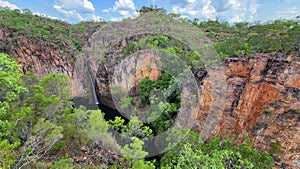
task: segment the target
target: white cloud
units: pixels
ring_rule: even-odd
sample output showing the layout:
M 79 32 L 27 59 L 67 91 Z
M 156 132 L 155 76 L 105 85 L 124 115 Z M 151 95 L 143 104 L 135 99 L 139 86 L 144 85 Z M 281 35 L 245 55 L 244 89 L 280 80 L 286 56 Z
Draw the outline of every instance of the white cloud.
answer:
M 295 6 L 292 7 L 288 9 L 283 10 L 285 11 L 277 11 L 276 14 L 281 18 L 293 19 L 300 15 L 300 10 Z
M 178 13 L 191 18 L 208 19 L 214 20 L 217 18 L 231 22 L 249 21 L 255 19 L 256 12 L 260 5 L 258 4 L 257 0 L 167 0 L 168 3 L 173 5 L 172 9 L 174 13 Z
M 121 21 L 125 18 L 134 18 L 138 17 L 138 13 L 136 12 L 135 12 L 132 14 L 127 15 L 126 11 L 125 13 L 124 11 L 124 15 L 121 15 L 120 13 L 120 17 L 114 17 L 110 18 L 110 21 Z
M 123 19 L 121 18 L 129 18 L 127 17 L 133 18 L 137 16 L 136 8 L 134 3 L 133 0 L 118 0 L 114 2 L 114 6 L 112 8 L 104 9 L 101 11 L 107 13 L 109 12 L 116 13 L 121 16 L 119 17 L 114 17 L 110 19 L 113 21 L 118 21 Z
M 133 1 L 131 0 L 117 0 L 119 1 L 115 1 L 113 9 L 116 10 L 135 10 L 135 5 Z
M 55 4 L 59 6 L 65 10 L 75 10 L 81 12 L 94 12 L 95 10 L 95 9 L 92 3 L 88 0 L 56 0 L 55 3 Z
M 16 5 L 11 3 L 7 1 L 4 1 L 0 0 L 0 6 L 2 7 L 6 7 L 10 9 L 14 9 L 12 10 L 16 9 L 19 9 Z
M 59 19 L 59 18 L 48 15 L 44 13 L 39 13 L 35 12 L 32 14 L 36 15 L 48 18 L 53 19 Z
M 92 20 L 101 20 L 101 18 L 99 16 L 95 15 L 95 9 L 93 3 L 88 0 L 56 0 L 54 4 L 53 3 L 53 8 L 56 10 L 66 18 L 64 19 L 66 19 L 72 22 L 73 21 Z

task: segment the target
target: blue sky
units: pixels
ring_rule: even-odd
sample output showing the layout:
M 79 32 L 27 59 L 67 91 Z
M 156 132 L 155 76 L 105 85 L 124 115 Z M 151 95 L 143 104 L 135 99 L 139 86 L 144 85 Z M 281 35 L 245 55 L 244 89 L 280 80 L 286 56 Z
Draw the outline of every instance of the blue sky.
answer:
M 120 20 L 124 18 L 137 16 L 136 10 L 140 9 L 143 6 L 149 6 L 151 5 L 165 8 L 170 13 L 176 13 L 181 15 L 190 19 L 198 18 L 201 20 L 207 20 L 209 19 L 214 20 L 217 18 L 222 21 L 226 21 L 231 23 L 243 21 L 247 21 L 251 22 L 256 21 L 261 21 L 263 22 L 278 19 L 295 19 L 300 13 L 300 0 L 110 0 L 37 0 L 0 0 L 0 6 L 15 9 L 29 9 L 34 13 L 64 20 L 73 23 L 85 20 L 96 20 L 103 19 L 107 21 L 112 20 Z

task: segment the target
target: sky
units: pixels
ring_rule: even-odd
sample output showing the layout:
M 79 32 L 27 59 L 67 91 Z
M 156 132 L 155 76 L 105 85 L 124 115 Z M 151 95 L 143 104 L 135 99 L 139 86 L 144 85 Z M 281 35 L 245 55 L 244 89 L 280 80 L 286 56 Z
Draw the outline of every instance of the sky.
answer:
M 34 13 L 52 18 L 59 19 L 72 23 L 77 23 L 81 21 L 90 20 L 118 21 L 128 17 L 133 18 L 138 16 L 137 10 L 144 6 L 148 6 L 152 5 L 166 9 L 168 13 L 175 13 L 192 20 L 197 17 L 200 21 L 213 20 L 225 21 L 231 23 L 248 21 L 246 22 L 253 22 L 258 21 L 265 22 L 280 19 L 294 19 L 300 15 L 300 0 L 0 0 L 0 6 L 18 10 L 29 9 Z

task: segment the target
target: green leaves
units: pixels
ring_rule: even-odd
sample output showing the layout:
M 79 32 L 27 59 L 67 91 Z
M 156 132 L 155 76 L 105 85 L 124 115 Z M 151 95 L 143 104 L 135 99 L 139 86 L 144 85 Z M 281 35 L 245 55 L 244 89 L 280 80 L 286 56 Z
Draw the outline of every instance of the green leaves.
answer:
M 137 116 L 131 116 L 129 123 L 125 126 L 124 127 L 122 131 L 122 136 L 127 139 L 131 139 L 132 137 L 136 137 L 140 139 L 145 140 L 149 138 L 150 137 L 152 137 L 153 133 L 152 128 L 151 130 L 148 126 L 144 126 L 142 121 L 139 120 Z
M 142 150 L 143 148 L 144 142 L 139 139 L 136 137 L 131 137 L 132 144 L 131 142 L 129 145 L 125 145 L 123 149 L 121 149 L 121 152 L 125 157 L 130 158 L 135 158 L 142 159 L 148 155 L 148 153 Z
M 8 140 L 1 140 L 0 143 L 0 167 L 3 166 L 3 167 L 8 166 L 12 166 L 14 164 L 16 155 L 17 155 L 14 151 L 20 144 L 19 142 L 9 143 Z
M 300 28 L 300 24 L 295 21 L 291 20 L 278 20 L 262 24 L 255 24 L 250 26 L 249 23 L 238 23 L 233 27 L 229 27 L 225 30 L 221 30 L 217 33 L 227 37 L 223 40 L 212 38 L 215 42 L 214 46 L 218 52 L 221 58 L 230 57 L 245 57 L 255 53 L 267 53 L 274 52 L 272 53 L 298 51 L 300 42 L 299 40 L 300 38 L 299 32 Z M 216 29 L 221 27 L 221 25 L 216 25 Z
M 272 157 L 266 153 L 259 153 L 256 149 L 252 148 L 249 144 L 243 143 L 239 145 L 228 139 L 221 140 L 215 136 L 207 143 L 202 142 L 197 133 L 191 131 L 185 143 L 181 143 L 176 147 L 163 155 L 161 162 L 161 168 L 181 168 L 185 167 L 190 168 L 217 168 L 215 169 L 224 168 L 241 168 L 245 169 L 256 168 L 270 168 L 274 165 Z
M 130 168 L 138 169 L 136 168 L 150 169 L 154 169 L 155 167 L 153 163 L 148 161 L 149 162 L 145 162 L 143 159 L 148 155 L 148 152 L 144 151 L 143 152 L 143 148 L 144 142 L 143 141 L 136 137 L 131 137 L 131 143 L 124 146 L 121 150 L 121 152 L 127 161 L 127 164 L 128 162 Z
M 15 61 L 7 55 L 2 53 L 0 53 L 0 86 L 1 86 L 0 90 L 1 94 L 0 99 L 0 104 L 5 102 L 6 101 L 12 101 L 16 100 L 21 93 L 26 91 L 26 88 L 21 86 L 22 80 L 22 73 L 20 68 Z
M 119 132 L 123 130 L 125 126 L 124 125 L 125 120 L 120 117 L 116 116 L 114 122 L 113 120 L 109 120 L 109 123 L 111 127 L 117 131 L 119 131 Z
M 101 110 L 95 110 L 93 111 L 92 111 L 89 117 L 89 127 L 90 125 L 89 132 L 89 136 L 92 140 L 92 141 L 96 143 L 97 142 L 101 141 L 100 133 L 107 133 L 108 129 L 109 129 L 109 125 L 104 119 L 104 115 Z
M 66 75 L 62 73 L 52 73 L 48 75 L 43 77 L 40 82 L 40 85 L 44 88 L 45 96 L 49 97 L 53 95 L 57 96 L 58 97 L 63 100 L 68 99 L 70 99 L 71 95 L 70 87 L 69 82 L 69 77 Z
M 15 123 L 11 118 L 13 114 L 9 112 L 18 104 L 19 98 L 21 94 L 26 92 L 26 88 L 22 85 L 22 75 L 21 70 L 15 61 L 7 55 L 2 53 L 0 53 L 0 87 L 1 85 L 0 92 L 1 93 L 0 100 L 0 139 L 6 135 L 8 135 Z
M 63 128 L 59 126 L 57 126 L 50 121 L 43 118 L 39 118 L 37 122 L 33 127 L 31 132 L 30 132 L 28 140 L 26 140 L 18 157 L 18 159 L 15 165 L 16 168 L 20 168 L 25 166 L 32 162 L 37 160 L 40 158 L 51 149 L 53 145 L 61 139 L 63 138 Z

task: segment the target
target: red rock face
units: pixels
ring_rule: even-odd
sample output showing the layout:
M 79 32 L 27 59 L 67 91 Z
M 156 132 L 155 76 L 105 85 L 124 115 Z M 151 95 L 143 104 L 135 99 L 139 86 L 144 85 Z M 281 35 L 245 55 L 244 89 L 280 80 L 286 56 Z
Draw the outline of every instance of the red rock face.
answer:
M 73 67 L 74 69 L 74 64 L 71 60 L 71 56 L 68 58 L 60 53 L 61 51 L 57 49 L 54 44 L 49 43 L 41 41 L 34 42 L 26 37 L 22 37 L 17 39 L 15 44 L 12 46 L 8 46 L 7 51 L 4 52 L 15 58 L 20 65 L 22 66 L 22 70 L 25 72 L 29 71 L 35 73 L 40 77 L 44 76 L 52 72 L 57 72 L 64 73 L 72 77 Z
M 111 94 L 115 88 L 120 87 L 119 93 L 131 93 L 132 96 L 137 94 L 136 88 L 139 80 L 145 77 L 149 77 L 150 80 L 157 80 L 160 75 L 161 77 L 161 70 L 157 63 L 159 59 L 153 52 L 151 53 L 146 53 L 138 55 L 138 60 L 134 57 L 129 57 L 118 64 L 113 64 L 109 65 L 104 63 L 100 63 L 97 72 L 97 76 L 96 80 L 97 84 L 97 88 L 100 102 L 112 108 L 116 108 L 116 106 L 111 95 Z
M 30 38 L 27 38 L 23 36 L 15 37 L 3 28 L 0 28 L 0 52 L 5 53 L 16 59 L 16 61 L 20 64 L 22 69 L 24 73 L 29 71 L 34 73 L 40 78 L 50 73 L 62 73 L 67 74 L 70 78 L 70 83 L 72 83 L 72 92 L 74 96 L 82 95 L 84 93 L 83 89 L 82 84 L 79 83 L 78 76 L 74 71 L 75 67 L 75 60 L 79 58 L 74 56 L 77 55 L 77 51 L 74 47 L 65 45 L 63 51 L 55 44 L 42 40 Z M 83 63 L 81 67 L 84 69 Z
M 216 134 L 223 130 L 230 134 L 235 134 L 239 136 L 248 135 L 253 142 L 255 146 L 260 150 L 271 152 L 276 158 L 276 166 L 279 168 L 286 166 L 290 168 L 296 168 L 300 167 L 300 88 L 300 65 L 299 58 L 290 55 L 285 58 L 277 58 L 264 54 L 258 54 L 246 59 L 225 59 L 226 92 L 226 101 L 223 114 L 218 115 L 220 120 L 219 124 L 215 126 L 214 131 L 210 134 Z M 203 131 L 204 124 L 208 123 L 207 116 L 211 115 L 210 107 L 215 106 L 221 106 L 220 103 L 212 101 L 216 99 L 211 90 L 211 86 L 218 85 L 210 77 L 206 77 L 203 81 L 203 86 L 199 88 L 199 98 L 201 107 L 197 117 L 197 127 L 199 131 Z M 279 141 L 282 153 L 273 152 L 274 144 Z M 218 71 L 222 75 L 222 71 Z
M 257 54 L 245 59 L 226 59 L 221 67 L 215 69 L 209 70 L 207 74 L 199 73 L 194 72 L 196 77 L 200 76 L 198 94 L 200 111 L 190 110 L 192 117 L 191 122 L 193 127 L 201 132 L 204 139 L 208 139 L 217 134 L 221 131 L 225 131 L 229 134 L 234 134 L 240 137 L 246 135 L 254 142 L 254 146 L 261 151 L 267 151 L 272 153 L 276 160 L 277 169 L 285 166 L 292 168 L 300 167 L 300 67 L 300 59 L 293 55 L 289 55 L 285 57 L 272 57 L 268 54 Z M 98 67 L 97 80 L 98 92 L 104 100 L 102 103 L 113 107 L 113 101 L 109 94 L 111 90 L 109 87 L 115 78 L 111 72 L 114 68 L 111 64 L 102 64 Z M 120 78 L 118 83 L 125 83 L 133 88 L 136 83 L 137 76 L 130 74 L 129 67 L 155 67 L 151 62 L 141 62 L 137 64 L 131 63 L 126 63 L 127 68 L 119 69 Z M 279 141 L 279 146 L 275 147 L 280 149 L 283 153 L 274 152 L 274 144 Z M 188 97 L 193 94 L 186 92 L 182 98 Z M 151 72 L 157 77 L 160 73 Z M 147 76 L 151 76 L 149 70 L 147 70 Z M 139 78 L 144 77 L 142 74 Z
M 222 131 L 240 136 L 247 135 L 254 142 L 254 146 L 260 150 L 272 152 L 276 159 L 276 164 L 277 168 L 300 168 L 300 121 L 300 59 L 291 54 L 284 57 L 272 57 L 267 54 L 257 54 L 246 59 L 225 59 L 222 69 L 213 69 L 206 75 L 199 75 L 202 82 L 198 91 L 200 110 L 197 112 L 193 109 L 192 115 L 195 128 L 202 132 L 208 138 Z M 85 70 L 84 63 L 84 56 L 76 58 L 80 69 L 74 71 L 75 66 L 72 60 L 73 55 L 69 56 L 62 54 L 60 50 L 53 44 L 47 42 L 37 41 L 33 41 L 24 37 L 13 41 L 8 33 L 0 29 L 0 44 L 6 48 L 1 48 L 2 52 L 6 53 L 15 58 L 22 66 L 23 71 L 31 71 L 41 77 L 52 72 L 62 72 L 69 75 L 72 80 L 73 94 L 83 93 L 86 91 L 76 92 L 84 89 L 81 85 L 80 79 Z M 113 59 L 108 59 L 107 64 L 91 64 L 92 70 L 95 74 L 96 78 L 98 95 L 102 103 L 112 107 L 113 103 L 111 96 L 112 70 L 114 66 Z M 119 72 L 121 79 L 118 83 L 122 84 L 129 81 L 128 86 L 134 88 L 138 79 L 147 76 L 155 80 L 161 73 L 149 59 L 138 63 L 133 62 L 127 65 L 125 71 Z M 135 74 L 131 72 L 133 66 L 135 68 L 139 67 L 146 68 L 139 74 Z M 279 147 L 283 152 L 279 153 L 273 150 L 276 142 L 280 143 Z M 221 79 L 225 80 L 223 88 L 216 89 Z M 126 47 L 126 41 L 122 41 L 121 47 Z M 226 95 L 225 100 L 220 100 L 222 94 Z M 187 97 L 191 94 L 186 92 Z M 84 79 L 82 83 L 87 83 Z

